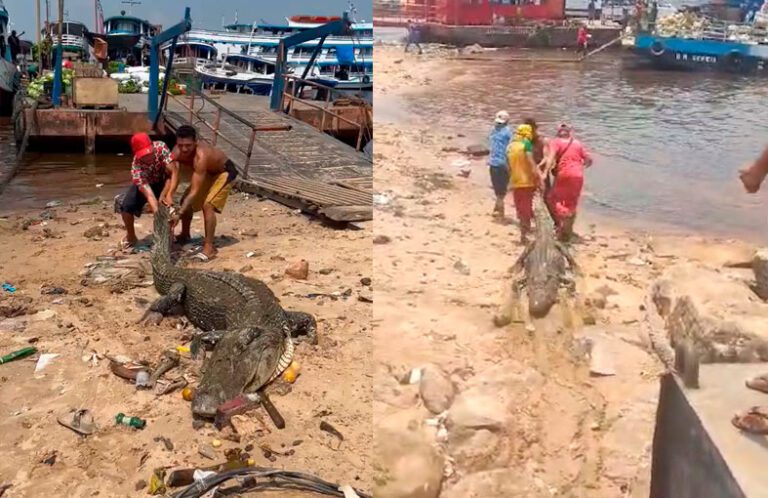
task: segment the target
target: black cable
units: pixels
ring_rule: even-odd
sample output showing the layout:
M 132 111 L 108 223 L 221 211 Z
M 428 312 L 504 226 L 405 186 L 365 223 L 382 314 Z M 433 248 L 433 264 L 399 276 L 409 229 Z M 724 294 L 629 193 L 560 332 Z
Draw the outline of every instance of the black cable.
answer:
M 240 487 L 240 492 L 269 489 L 292 489 L 313 492 L 330 496 L 343 497 L 344 493 L 338 490 L 339 486 L 311 475 L 293 471 L 285 471 L 260 467 L 249 467 L 220 473 L 203 480 L 202 482 L 193 484 L 175 494 L 173 498 L 198 498 L 210 490 L 227 481 L 240 477 L 270 479 L 266 482 L 243 483 Z M 372 496 L 355 489 L 360 498 L 372 498 Z

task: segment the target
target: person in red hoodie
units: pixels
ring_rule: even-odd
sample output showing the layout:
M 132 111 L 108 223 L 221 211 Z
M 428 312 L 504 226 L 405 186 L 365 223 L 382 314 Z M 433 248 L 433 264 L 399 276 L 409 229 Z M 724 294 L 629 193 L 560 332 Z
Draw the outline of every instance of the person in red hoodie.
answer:
M 584 25 L 579 27 L 577 34 L 577 54 L 581 54 L 586 55 L 587 51 L 589 36 L 588 28 Z

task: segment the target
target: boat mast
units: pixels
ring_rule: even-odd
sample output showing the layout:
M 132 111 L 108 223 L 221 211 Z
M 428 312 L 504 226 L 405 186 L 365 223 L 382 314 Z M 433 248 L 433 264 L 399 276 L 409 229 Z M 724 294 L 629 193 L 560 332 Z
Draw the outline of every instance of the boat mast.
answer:
M 36 0 L 36 13 L 35 17 L 36 21 L 36 42 L 38 45 L 38 49 L 41 42 L 41 18 L 40 20 L 41 12 L 41 7 L 40 0 Z

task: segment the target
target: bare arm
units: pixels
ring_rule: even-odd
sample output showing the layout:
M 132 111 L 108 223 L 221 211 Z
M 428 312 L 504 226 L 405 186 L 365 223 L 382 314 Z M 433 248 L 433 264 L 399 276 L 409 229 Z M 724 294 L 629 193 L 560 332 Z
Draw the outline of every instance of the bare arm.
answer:
M 172 161 L 166 166 L 166 170 L 169 176 L 161 198 L 166 206 L 171 206 L 173 203 L 173 197 L 177 190 L 180 179 L 179 170 L 179 165 L 178 161 Z
M 149 184 L 145 183 L 139 188 L 146 198 L 151 210 L 153 214 L 157 212 L 158 208 L 158 201 L 153 192 Z

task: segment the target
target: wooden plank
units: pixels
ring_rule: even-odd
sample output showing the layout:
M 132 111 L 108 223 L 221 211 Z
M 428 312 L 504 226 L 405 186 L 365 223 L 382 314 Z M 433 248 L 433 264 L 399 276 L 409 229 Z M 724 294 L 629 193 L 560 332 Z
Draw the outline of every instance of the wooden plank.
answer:
M 336 206 L 324 208 L 319 211 L 319 213 L 334 221 L 347 222 L 355 222 L 368 221 L 373 219 L 373 213 L 372 206 L 368 205 L 369 206 Z

